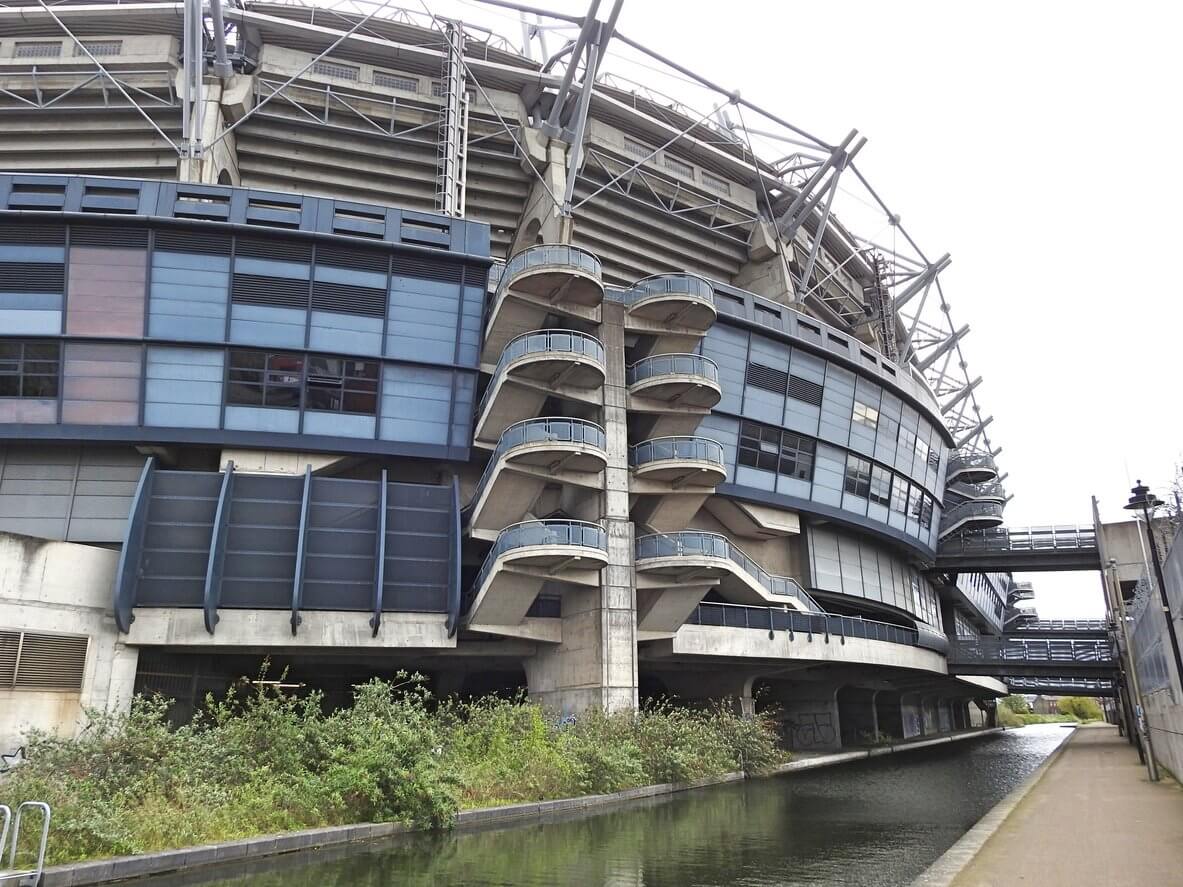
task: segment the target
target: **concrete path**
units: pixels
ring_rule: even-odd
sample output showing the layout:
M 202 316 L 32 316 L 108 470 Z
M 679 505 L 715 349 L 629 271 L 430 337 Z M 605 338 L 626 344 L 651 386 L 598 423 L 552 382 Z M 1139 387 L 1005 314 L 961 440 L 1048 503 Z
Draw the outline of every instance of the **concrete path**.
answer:
M 1150 783 L 1134 749 L 1119 736 L 1115 727 L 1098 725 L 1079 728 L 1049 769 L 952 883 L 953 887 L 1010 887 L 1019 883 L 1041 887 L 1169 887 L 1183 884 L 1183 789 L 1166 777 L 1158 784 Z

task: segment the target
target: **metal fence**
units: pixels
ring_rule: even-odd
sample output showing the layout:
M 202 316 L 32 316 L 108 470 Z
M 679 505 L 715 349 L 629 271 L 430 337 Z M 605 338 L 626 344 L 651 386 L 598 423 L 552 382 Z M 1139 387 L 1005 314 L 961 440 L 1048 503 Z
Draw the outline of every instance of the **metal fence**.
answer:
M 517 447 L 533 443 L 569 443 L 582 444 L 602 450 L 606 450 L 606 434 L 602 427 L 590 421 L 561 417 L 546 417 L 526 420 L 511 425 L 503 432 L 472 496 L 472 502 L 476 502 L 490 479 L 502 455 Z
M 689 375 L 703 377 L 714 383 L 718 383 L 719 375 L 717 366 L 712 360 L 696 354 L 663 354 L 642 359 L 628 367 L 626 373 L 626 381 L 629 386 L 648 379 L 666 375 Z
M 915 646 L 918 641 L 918 634 L 915 630 L 891 624 L 859 618 L 820 613 L 804 613 L 786 608 L 762 607 L 710 602 L 699 603 L 686 623 L 694 625 L 797 632 L 813 635 L 859 638 Z
M 689 436 L 675 436 L 650 439 L 642 442 L 630 449 L 630 465 L 638 466 L 653 462 L 673 459 L 707 461 L 720 465 L 724 465 L 724 451 L 721 443 L 708 438 Z
M 648 277 L 636 282 L 623 292 L 623 301 L 629 306 L 651 297 L 670 294 L 684 294 L 708 300 L 713 303 L 713 287 L 706 279 L 690 274 L 667 274 Z
M 1112 648 L 1109 640 L 1094 640 L 1072 639 L 1055 640 L 1041 639 L 1021 640 L 980 637 L 972 639 L 959 638 L 951 643 L 949 658 L 950 662 L 967 663 L 977 662 L 988 663 L 1009 662 L 1035 664 L 1088 664 L 1113 662 Z
M 558 244 L 545 244 L 530 247 L 514 255 L 505 265 L 498 287 L 499 291 L 511 283 L 516 276 L 527 270 L 542 267 L 564 267 L 581 271 L 600 279 L 602 274 L 600 260 L 590 252 L 573 246 Z
M 1095 529 L 1090 526 L 1052 526 L 1046 527 L 1008 528 L 1002 527 L 967 531 L 950 536 L 941 542 L 940 555 L 946 555 L 969 553 L 1062 550 L 1097 551 Z
M 538 520 L 523 522 L 506 527 L 499 534 L 472 586 L 474 595 L 482 587 L 498 557 L 512 550 L 534 546 L 572 546 L 596 548 L 603 551 L 607 551 L 607 539 L 605 530 L 601 525 L 583 521 L 561 520 Z

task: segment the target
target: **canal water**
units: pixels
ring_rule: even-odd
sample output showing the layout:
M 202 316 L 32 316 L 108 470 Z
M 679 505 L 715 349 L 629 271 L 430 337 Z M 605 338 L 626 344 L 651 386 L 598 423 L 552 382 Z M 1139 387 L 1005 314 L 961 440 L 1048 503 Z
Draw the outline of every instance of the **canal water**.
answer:
M 470 887 L 798 887 L 904 887 L 1020 782 L 1071 732 L 1057 725 L 1038 725 L 1002 734 L 776 778 L 720 786 L 596 815 L 578 815 L 566 820 L 451 834 L 406 836 L 388 843 L 337 848 L 260 860 L 215 874 L 209 870 L 153 879 L 145 884 L 154 887 L 420 887 L 447 885 Z

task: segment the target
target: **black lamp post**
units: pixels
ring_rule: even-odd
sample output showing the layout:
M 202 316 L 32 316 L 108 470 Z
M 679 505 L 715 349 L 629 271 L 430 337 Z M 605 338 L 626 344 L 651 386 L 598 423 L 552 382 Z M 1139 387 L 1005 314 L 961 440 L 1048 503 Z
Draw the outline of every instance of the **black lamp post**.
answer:
M 1124 509 L 1129 510 L 1141 510 L 1145 519 L 1150 548 L 1150 552 L 1161 602 L 1162 610 L 1166 619 L 1169 636 L 1174 656 L 1177 677 L 1183 687 L 1183 661 L 1171 611 L 1161 563 L 1159 557 L 1158 548 L 1151 522 L 1152 511 L 1163 503 L 1139 479 L 1136 486 L 1130 491 L 1133 493 Z

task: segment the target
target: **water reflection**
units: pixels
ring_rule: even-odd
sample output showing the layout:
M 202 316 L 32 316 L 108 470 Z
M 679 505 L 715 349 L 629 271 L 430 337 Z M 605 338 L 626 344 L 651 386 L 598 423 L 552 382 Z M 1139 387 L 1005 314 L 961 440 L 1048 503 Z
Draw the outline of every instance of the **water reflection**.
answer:
M 808 887 L 849 884 L 871 887 L 906 885 L 1039 764 L 1069 732 L 1057 726 L 1035 726 L 993 737 L 787 777 L 720 787 L 594 816 L 574 816 L 566 821 L 447 835 L 417 835 L 378 845 L 357 846 L 263 860 L 218 874 L 206 872 L 152 879 L 150 887 L 427 887 L 434 884 L 472 887 L 712 887 L 726 884 L 747 887 Z

